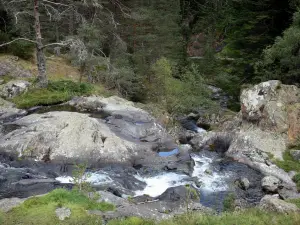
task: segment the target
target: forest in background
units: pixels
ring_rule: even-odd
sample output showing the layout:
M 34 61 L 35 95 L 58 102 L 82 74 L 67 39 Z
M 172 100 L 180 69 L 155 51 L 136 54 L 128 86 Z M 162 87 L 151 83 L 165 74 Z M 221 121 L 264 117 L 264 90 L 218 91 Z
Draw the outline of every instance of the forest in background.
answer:
M 60 55 L 68 59 L 71 64 L 79 68 L 83 78 L 91 83 L 101 83 L 108 89 L 116 90 L 120 95 L 134 101 L 146 103 L 150 102 L 159 104 L 172 114 L 188 112 L 202 108 L 213 108 L 206 85 L 213 85 L 221 88 L 232 97 L 231 109 L 235 109 L 241 87 L 249 84 L 272 79 L 279 79 L 284 83 L 300 85 L 299 67 L 300 63 L 300 13 L 298 9 L 299 1 L 264 0 L 260 1 L 250 0 L 111 0 L 72 0 L 52 1 L 44 0 L 34 1 L 0 0 L 0 45 L 21 38 L 25 38 L 0 48 L 1 53 L 10 53 L 27 60 L 35 58 L 36 44 L 27 40 L 35 40 L 34 2 L 39 2 L 39 15 L 42 40 L 44 46 L 43 51 L 46 56 Z

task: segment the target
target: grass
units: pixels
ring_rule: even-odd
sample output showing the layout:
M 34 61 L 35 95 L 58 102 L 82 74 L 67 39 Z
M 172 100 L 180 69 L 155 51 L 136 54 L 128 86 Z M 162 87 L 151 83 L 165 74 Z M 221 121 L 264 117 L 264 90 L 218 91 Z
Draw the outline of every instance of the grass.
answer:
M 288 150 L 283 153 L 283 160 L 273 159 L 273 161 L 277 166 L 281 168 L 287 172 L 293 171 L 300 172 L 300 165 L 299 161 L 294 160 L 290 154 L 290 150 Z
M 162 221 L 157 223 L 153 221 L 149 220 L 144 220 L 134 217 L 126 219 L 120 220 L 113 220 L 108 223 L 108 225 L 180 225 L 184 224 L 191 225 L 250 225 L 287 225 L 300 225 L 300 214 L 288 214 L 290 215 L 276 213 L 266 212 L 262 211 L 258 209 L 249 209 L 249 210 L 241 212 L 224 213 L 220 215 L 208 215 L 197 213 L 193 213 L 185 214 L 180 216 L 176 216 L 171 219 Z
M 103 202 L 99 203 L 92 199 L 91 199 L 77 191 L 70 191 L 63 189 L 56 189 L 48 194 L 41 197 L 34 197 L 27 200 L 21 205 L 13 209 L 6 214 L 2 214 L 2 224 L 10 225 L 17 224 L 27 225 L 32 224 L 41 224 L 45 225 L 60 224 L 102 224 L 102 220 L 101 217 L 93 216 L 87 214 L 86 210 L 91 210 L 110 211 L 114 210 L 114 206 L 110 204 Z M 60 207 L 68 207 L 71 211 L 71 216 L 63 222 L 59 221 L 55 214 L 55 210 Z M 1 219 L 1 213 L 0 215 L 0 221 Z
M 49 84 L 47 88 L 40 89 L 36 88 L 32 88 L 27 92 L 12 99 L 12 102 L 14 102 L 18 108 L 26 109 L 34 106 L 41 105 L 50 105 L 57 104 L 68 101 L 75 96 L 83 96 L 95 94 L 100 94 L 105 96 L 109 95 L 107 91 L 99 86 L 97 87 L 91 84 L 85 83 L 80 83 L 68 80 L 59 80 L 57 81 L 49 81 Z
M 300 198 L 296 199 L 289 199 L 288 202 L 295 204 L 299 209 L 300 207 Z

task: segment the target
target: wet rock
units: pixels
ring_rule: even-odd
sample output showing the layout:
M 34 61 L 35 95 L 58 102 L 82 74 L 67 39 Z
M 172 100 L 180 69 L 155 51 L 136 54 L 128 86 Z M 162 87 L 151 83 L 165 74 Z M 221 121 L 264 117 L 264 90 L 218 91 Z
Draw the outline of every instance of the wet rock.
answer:
M 188 154 L 193 150 L 191 145 L 187 144 L 183 144 L 178 146 L 179 151 L 179 155 L 182 156 L 184 156 Z
M 229 157 L 238 162 L 243 163 L 259 171 L 263 174 L 273 176 L 279 179 L 285 183 L 290 185 L 295 186 L 294 182 L 292 180 L 285 171 L 278 167 L 270 161 L 268 155 L 260 149 L 256 148 L 253 144 L 253 140 L 251 139 L 244 133 L 239 133 L 234 137 L 232 142 L 229 148 L 225 154 Z
M 250 182 L 247 178 L 243 178 L 239 180 L 238 183 L 239 187 L 244 190 L 248 190 L 250 186 Z
M 188 114 L 186 118 L 190 120 L 192 120 L 197 121 L 199 118 L 200 117 L 199 114 L 191 113 L 189 114 Z
M 5 100 L 1 98 L 0 99 L 0 123 L 2 122 L 6 122 L 15 118 L 17 118 L 26 114 L 26 112 L 25 110 L 17 109 L 14 104 Z M 1 133 L 5 132 L 3 127 L 0 126 L 0 135 L 1 137 Z
M 272 193 L 276 193 L 278 190 L 278 188 L 280 184 L 280 180 L 278 178 L 271 176 L 267 176 L 262 179 L 262 188 L 266 191 Z
M 288 203 L 276 197 L 268 195 L 267 195 L 261 199 L 259 206 L 260 208 L 265 210 L 278 212 L 281 213 L 292 213 L 299 212 L 299 211 L 298 207 L 294 204 L 290 203 Z
M 186 130 L 182 132 L 179 135 L 178 139 L 181 144 L 188 144 L 190 140 L 194 137 L 195 137 L 196 133 L 192 131 Z
M 14 81 L 9 81 L 9 82 L 5 84 L 0 87 L 0 96 L 4 98 L 12 98 L 21 94 L 27 91 L 29 87 L 31 84 L 30 82 L 21 80 L 12 80 Z
M 173 187 L 169 188 L 162 194 L 158 197 L 156 198 L 160 200 L 160 201 L 173 202 L 185 202 L 188 197 L 192 203 L 192 201 L 197 201 L 199 196 L 195 195 L 196 192 L 197 194 L 197 190 L 192 187 L 180 186 L 176 186 L 178 187 Z M 190 191 L 188 190 L 190 188 L 194 191 Z
M 212 100 L 218 101 L 221 107 L 223 108 L 227 108 L 227 105 L 230 98 L 229 97 L 222 89 L 211 85 L 207 85 L 208 89 L 210 89 L 212 93 L 211 96 Z
M 290 154 L 293 158 L 295 160 L 296 160 L 300 161 L 300 150 L 292 150 L 291 149 Z
M 204 172 L 209 175 L 212 175 L 213 171 L 212 173 L 212 170 L 208 169 L 207 168 Z
M 58 219 L 62 221 L 71 216 L 71 210 L 68 208 L 65 207 L 61 208 L 57 208 L 55 211 L 56 215 L 58 218 Z
M 116 207 L 124 205 L 128 203 L 128 201 L 127 200 L 113 194 L 109 192 L 105 191 L 97 191 L 96 193 L 100 195 L 100 198 L 96 201 L 99 202 L 104 202 L 102 201 L 109 203 L 110 203 L 116 206 Z

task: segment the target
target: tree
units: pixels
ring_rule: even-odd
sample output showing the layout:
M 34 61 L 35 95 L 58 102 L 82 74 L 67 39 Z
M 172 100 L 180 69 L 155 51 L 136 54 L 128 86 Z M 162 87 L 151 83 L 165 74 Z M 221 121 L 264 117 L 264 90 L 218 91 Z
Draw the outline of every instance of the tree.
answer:
M 85 40 L 80 40 L 80 36 L 73 35 L 75 23 L 78 28 L 80 24 L 84 24 L 92 17 L 92 24 L 97 20 L 102 21 L 99 17 L 104 15 L 98 12 L 101 11 L 108 11 L 110 17 L 114 20 L 113 14 L 108 8 L 104 7 L 100 0 L 65 0 L 61 1 L 51 0 L 37 0 L 31 1 L 9 0 L 2 0 L 1 2 L 5 9 L 14 16 L 16 25 L 22 20 L 22 23 L 34 24 L 33 34 L 26 32 L 23 37 L 16 38 L 11 41 L 1 44 L 0 43 L 0 48 L 21 40 L 33 43 L 35 44 L 38 73 L 38 87 L 47 87 L 46 61 L 44 51 L 48 47 L 52 47 L 57 45 L 62 46 L 66 46 L 75 52 L 81 63 L 88 57 L 89 46 L 85 46 Z M 127 9 L 119 0 L 111 0 L 108 3 L 117 7 L 125 14 L 126 14 Z M 63 35 L 60 35 L 58 30 L 60 22 L 63 26 L 67 22 L 68 29 L 64 28 Z M 102 52 L 101 47 L 96 46 L 91 52 Z M 49 35 L 43 26 L 47 26 L 47 30 L 52 30 L 50 31 L 56 35 Z M 61 36 L 66 36 L 65 40 L 59 40 Z M 47 34 L 45 39 L 42 35 L 42 32 Z M 45 22 L 46 16 L 50 21 Z M 30 17 L 28 18 L 18 19 L 21 17 Z M 78 18 L 79 22 L 73 18 Z M 43 42 L 49 42 L 46 44 Z

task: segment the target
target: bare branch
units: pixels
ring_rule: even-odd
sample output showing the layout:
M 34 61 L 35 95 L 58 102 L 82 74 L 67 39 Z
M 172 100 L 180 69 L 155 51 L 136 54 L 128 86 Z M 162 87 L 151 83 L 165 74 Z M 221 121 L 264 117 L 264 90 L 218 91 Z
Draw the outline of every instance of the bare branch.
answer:
M 26 14 L 31 15 L 29 12 L 25 11 L 23 12 L 18 12 L 14 14 L 15 18 L 15 22 L 17 25 L 18 21 L 18 15 L 21 14 Z
M 51 4 L 58 5 L 62 6 L 69 7 L 69 5 L 61 3 L 49 1 L 47 0 L 41 0 L 44 2 Z
M 57 45 L 60 46 L 65 46 L 69 45 L 69 42 L 64 41 L 62 42 L 50 43 L 42 46 L 42 48 L 44 48 Z
M 12 40 L 12 41 L 1 44 L 0 43 L 0 47 L 2 47 L 13 43 L 14 42 L 21 40 L 27 41 L 33 43 L 37 44 L 36 43 L 38 42 L 25 38 L 19 38 Z

